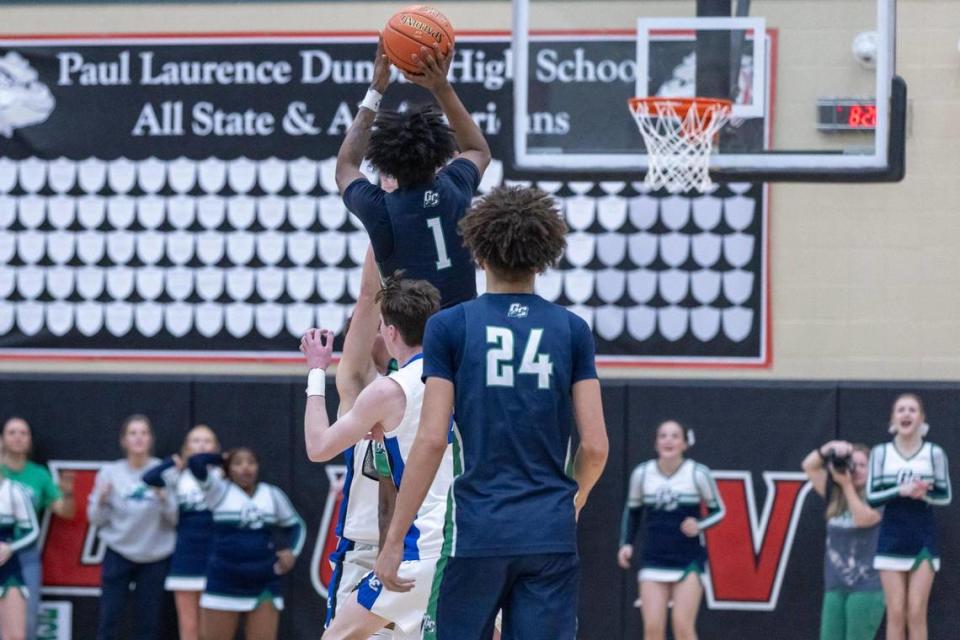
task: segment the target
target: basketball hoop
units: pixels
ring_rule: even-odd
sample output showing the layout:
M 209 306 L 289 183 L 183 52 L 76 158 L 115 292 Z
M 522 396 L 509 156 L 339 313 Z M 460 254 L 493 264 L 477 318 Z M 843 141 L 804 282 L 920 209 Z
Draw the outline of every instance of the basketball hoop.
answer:
M 685 192 L 694 189 L 701 192 L 708 190 L 713 184 L 709 174 L 709 161 L 716 135 L 730 118 L 732 104 L 730 100 L 711 98 L 644 97 L 629 99 L 630 110 L 637 124 L 647 149 L 648 163 L 645 184 L 652 189 L 664 188 L 671 193 Z

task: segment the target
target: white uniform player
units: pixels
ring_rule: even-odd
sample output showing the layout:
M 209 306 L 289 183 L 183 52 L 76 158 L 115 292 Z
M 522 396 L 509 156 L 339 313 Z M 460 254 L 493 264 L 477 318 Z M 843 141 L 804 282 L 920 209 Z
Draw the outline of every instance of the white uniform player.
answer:
M 399 568 L 401 577 L 415 580 L 415 587 L 409 592 L 385 591 L 372 571 L 361 582 L 358 592 L 358 601 L 371 612 L 394 623 L 403 634 L 419 634 L 421 624 L 428 605 L 437 561 L 441 555 L 449 489 L 453 479 L 453 460 L 452 447 L 448 446 L 439 469 L 420 510 L 405 539 L 403 561 Z M 407 459 L 419 426 L 424 387 L 421 377 L 423 365 L 422 354 L 418 354 L 398 371 L 389 376 L 403 391 L 406 402 L 403 418 L 394 429 L 385 432 L 385 444 L 394 482 L 399 489 Z

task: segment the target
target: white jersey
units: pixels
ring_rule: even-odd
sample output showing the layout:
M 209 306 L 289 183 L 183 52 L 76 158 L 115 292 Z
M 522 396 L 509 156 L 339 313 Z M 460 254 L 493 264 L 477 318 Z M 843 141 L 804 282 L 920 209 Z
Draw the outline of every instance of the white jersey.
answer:
M 449 490 L 453 480 L 453 459 L 452 446 L 448 445 L 436 475 L 411 527 L 405 539 L 404 560 L 436 559 L 441 553 Z M 406 402 L 404 413 L 400 422 L 395 428 L 385 434 L 385 444 L 395 485 L 399 488 L 406 462 L 419 428 L 424 389 L 422 378 L 423 363 L 422 354 L 418 354 L 398 371 L 391 373 L 389 378 L 398 384 L 404 393 Z
M 363 470 L 364 459 L 367 454 L 373 455 L 369 440 L 362 440 L 346 451 L 347 467 L 343 490 L 343 496 L 337 529 L 337 535 L 356 543 L 379 546 L 379 528 L 378 515 L 379 487 L 378 482 L 364 475 Z
M 926 440 L 917 452 L 908 457 L 902 455 L 893 441 L 877 445 L 872 450 L 870 459 L 867 497 L 873 504 L 880 504 L 899 496 L 899 487 L 915 480 L 922 480 L 931 484 L 931 489 L 924 502 L 934 505 L 945 505 L 950 503 L 950 484 L 946 456 L 941 447 Z

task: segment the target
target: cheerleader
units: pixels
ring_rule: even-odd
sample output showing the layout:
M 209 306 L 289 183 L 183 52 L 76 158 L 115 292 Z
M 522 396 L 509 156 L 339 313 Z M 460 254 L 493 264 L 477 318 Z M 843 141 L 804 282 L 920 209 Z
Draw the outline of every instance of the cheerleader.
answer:
M 174 592 L 178 620 L 179 636 L 181 640 L 197 640 L 199 636 L 199 601 L 206 582 L 206 571 L 210 553 L 210 542 L 213 532 L 213 520 L 198 481 L 182 462 L 194 454 L 213 452 L 219 450 L 219 443 L 213 430 L 205 425 L 197 425 L 187 433 L 180 455 L 174 455 L 148 470 L 143 476 L 144 484 L 158 488 L 165 488 L 176 496 L 179 513 L 176 545 L 164 586 L 166 590 Z
M 201 453 L 191 457 L 187 466 L 202 486 L 207 504 L 211 506 L 214 524 L 213 548 L 208 566 L 206 585 L 200 600 L 201 614 L 201 636 L 206 640 L 233 640 L 242 613 L 247 613 L 245 624 L 246 637 L 261 640 L 276 639 L 280 612 L 284 605 L 279 577 L 290 571 L 303 546 L 305 529 L 303 521 L 283 492 L 274 486 L 258 481 L 258 459 L 249 448 L 237 448 L 225 454 Z M 275 548 L 274 537 L 278 531 L 286 536 L 289 546 Z M 222 464 L 225 469 L 226 479 L 209 472 L 209 467 Z
M 17 552 L 35 542 L 39 533 L 36 517 L 29 497 L 19 485 L 0 474 L 0 636 L 6 640 L 24 640 L 26 631 L 27 599 L 28 595 Z
M 622 568 L 628 569 L 634 552 L 633 544 L 645 509 L 646 517 L 644 548 L 639 576 L 640 599 L 644 625 L 644 639 L 661 640 L 665 639 L 668 602 L 673 602 L 671 625 L 676 640 L 692 640 L 696 638 L 695 624 L 703 590 L 700 575 L 705 569 L 707 555 L 699 534 L 724 518 L 724 507 L 715 483 L 708 468 L 684 457 L 684 453 L 692 441 L 692 432 L 676 421 L 670 420 L 660 424 L 656 432 L 656 450 L 658 457 L 638 465 L 631 475 L 628 497 L 625 508 L 618 562 Z M 707 514 L 702 516 L 700 507 L 706 504 Z
M 947 458 L 942 448 L 923 439 L 929 430 L 921 400 L 915 394 L 902 394 L 894 403 L 889 430 L 895 436 L 891 442 L 875 446 L 870 454 L 867 498 L 873 506 L 884 506 L 874 567 L 879 570 L 887 607 L 886 640 L 903 640 L 908 629 L 910 640 L 925 640 L 927 636 L 927 607 L 934 576 L 941 567 L 932 506 L 945 506 L 951 502 L 951 494 Z

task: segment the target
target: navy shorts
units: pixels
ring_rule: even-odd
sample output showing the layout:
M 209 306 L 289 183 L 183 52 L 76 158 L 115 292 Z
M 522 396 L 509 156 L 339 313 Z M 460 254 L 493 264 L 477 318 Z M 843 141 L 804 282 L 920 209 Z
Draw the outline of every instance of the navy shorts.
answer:
M 490 640 L 498 610 L 503 610 L 502 640 L 575 640 L 579 581 L 579 558 L 573 553 L 516 556 L 471 558 L 451 557 L 438 563 L 434 592 L 424 623 L 424 640 Z

